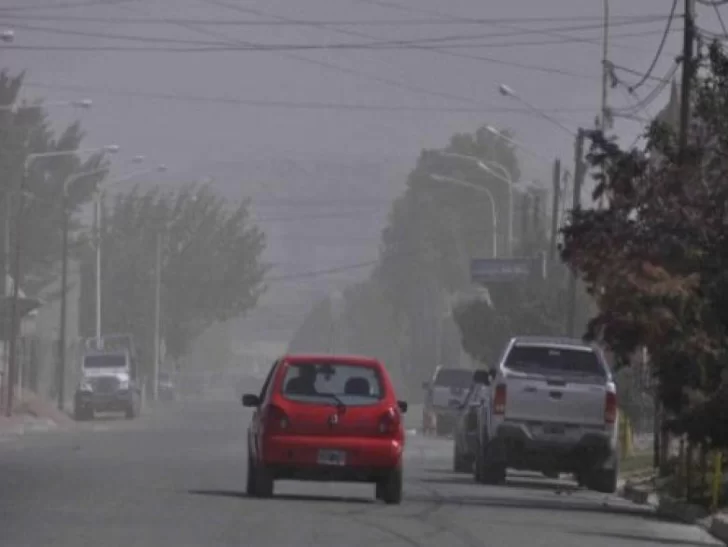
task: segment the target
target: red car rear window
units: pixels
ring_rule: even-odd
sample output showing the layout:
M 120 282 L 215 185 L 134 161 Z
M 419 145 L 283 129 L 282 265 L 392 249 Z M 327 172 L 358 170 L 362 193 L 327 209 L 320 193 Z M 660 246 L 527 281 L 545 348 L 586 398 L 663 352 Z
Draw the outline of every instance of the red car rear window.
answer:
M 378 404 L 385 396 L 381 374 L 377 367 L 358 364 L 346 363 L 306 363 L 287 364 L 281 392 L 285 398 L 295 401 L 319 404 L 324 403 L 340 402 L 348 406 L 364 406 Z

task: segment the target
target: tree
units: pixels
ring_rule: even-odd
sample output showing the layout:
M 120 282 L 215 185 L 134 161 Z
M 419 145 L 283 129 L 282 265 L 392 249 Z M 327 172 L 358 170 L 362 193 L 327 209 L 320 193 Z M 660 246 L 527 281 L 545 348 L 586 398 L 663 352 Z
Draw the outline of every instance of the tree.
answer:
M 672 414 L 671 427 L 698 442 L 725 443 L 724 423 L 715 418 L 718 407 L 725 414 L 725 393 L 728 310 L 724 304 L 728 295 L 728 246 L 724 234 L 727 217 L 725 207 L 728 191 L 728 60 L 718 44 L 712 45 L 703 76 L 695 81 L 691 107 L 694 114 L 688 149 L 681 153 L 673 130 L 660 120 L 652 124 L 647 132 L 648 142 L 643 150 L 622 150 L 615 142 L 596 132 L 589 157 L 598 182 L 594 197 L 607 196 L 610 204 L 605 209 L 572 211 L 569 224 L 564 229 L 563 259 L 579 273 L 598 304 L 598 312 L 588 325 L 587 337 L 604 343 L 624 363 L 640 345 L 648 349 L 662 404 Z
M 334 327 L 331 311 L 331 302 L 329 298 L 325 298 L 318 301 L 304 319 L 294 334 L 288 346 L 288 351 L 295 353 L 324 353 L 329 350 L 331 342 L 331 333 Z
M 62 244 L 62 195 L 64 183 L 69 176 L 76 173 L 99 170 L 107 164 L 100 153 L 84 161 L 73 155 L 38 159 L 30 163 L 27 173 L 23 175 L 23 168 L 27 154 L 78 149 L 85 137 L 79 122 L 74 123 L 55 136 L 41 102 L 32 104 L 20 102 L 15 110 L 3 109 L 0 113 L 0 195 L 3 217 L 8 210 L 12 212 L 9 219 L 11 249 L 15 247 L 18 229 L 21 237 L 21 283 L 28 294 L 36 294 L 57 277 Z M 103 178 L 103 174 L 81 178 L 69 188 L 68 206 L 72 212 L 88 201 L 96 185 Z M 13 77 L 3 70 L 0 74 L 0 105 L 15 105 L 22 88 L 23 74 Z M 77 225 L 73 222 L 70 229 L 75 232 Z M 0 232 L 4 232 L 5 223 L 1 223 Z M 72 250 L 78 249 L 72 244 Z
M 380 355 L 392 365 L 398 362 L 403 375 L 414 386 L 430 375 L 433 368 L 442 361 L 456 363 L 457 355 L 447 353 L 445 349 L 455 344 L 446 344 L 449 301 L 454 294 L 470 286 L 469 262 L 472 256 L 490 256 L 493 224 L 489 199 L 485 192 L 434 180 L 431 175 L 447 176 L 478 185 L 491 192 L 498 212 L 498 241 L 500 249 L 506 249 L 508 219 L 508 187 L 506 182 L 460 159 L 444 157 L 438 152 L 448 152 L 472 156 L 502 165 L 517 182 L 520 174 L 514 149 L 506 140 L 492 134 L 484 126 L 472 134 L 455 135 L 443 151 L 424 150 L 409 176 L 405 193 L 394 202 L 382 238 L 379 260 L 369 280 L 349 290 L 345 295 L 345 323 L 348 327 L 348 347 L 354 351 Z M 324 312 L 317 306 L 304 322 L 306 330 L 316 325 L 326 329 L 325 322 L 312 320 Z M 303 325 L 296 338 L 303 336 Z
M 161 332 L 171 358 L 179 359 L 189 348 L 189 343 L 212 325 L 241 315 L 253 307 L 264 290 L 263 278 L 268 268 L 261 263 L 261 255 L 265 247 L 264 236 L 249 219 L 249 201 L 245 201 L 235 207 L 228 207 L 224 199 L 216 195 L 209 186 L 189 187 L 173 193 L 162 192 L 159 188 L 143 191 L 138 187 L 126 194 L 118 195 L 109 211 L 105 212 L 102 233 L 102 312 L 103 332 L 132 332 L 143 348 L 151 353 L 154 318 L 155 270 L 157 242 L 161 242 Z M 86 315 L 90 312 L 87 300 Z

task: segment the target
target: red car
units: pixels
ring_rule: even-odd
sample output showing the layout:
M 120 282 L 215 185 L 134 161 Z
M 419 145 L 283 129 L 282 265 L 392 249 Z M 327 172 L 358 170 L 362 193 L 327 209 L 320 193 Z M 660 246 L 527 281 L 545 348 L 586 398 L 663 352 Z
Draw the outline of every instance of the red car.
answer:
M 248 432 L 248 452 L 247 495 L 257 497 L 270 497 L 273 493 L 275 480 L 331 481 L 375 483 L 375 497 L 389 504 L 399 504 L 402 498 L 402 472 L 405 438 L 402 418 L 407 409 L 407 403 L 396 399 L 392 384 L 383 364 L 375 359 L 364 357 L 321 355 L 289 355 L 278 360 L 271 369 L 259 395 L 247 394 L 242 397 L 243 406 L 255 408 Z

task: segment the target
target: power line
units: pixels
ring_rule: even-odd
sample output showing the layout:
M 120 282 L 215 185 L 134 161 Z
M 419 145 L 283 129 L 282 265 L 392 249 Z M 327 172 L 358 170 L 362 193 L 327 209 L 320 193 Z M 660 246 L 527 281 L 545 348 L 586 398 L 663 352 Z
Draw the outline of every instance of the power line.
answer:
M 136 43 L 157 43 L 206 46 L 223 46 L 230 45 L 225 42 L 167 38 L 102 32 L 97 32 L 63 29 L 24 24 L 15 24 L 14 28 L 33 32 L 128 41 Z M 381 40 L 373 42 L 356 44 L 330 44 L 331 47 L 366 47 L 403 46 L 477 39 L 500 38 L 514 37 L 541 33 L 541 31 L 529 29 L 530 30 L 503 33 L 444 35 L 446 36 L 407 40 Z M 562 27 L 555 29 L 565 31 L 594 30 L 600 27 L 594 24 L 578 26 Z M 251 44 L 249 48 L 260 48 L 277 47 L 277 44 Z M 340 31 L 347 34 L 375 39 L 366 35 L 349 31 Z M 306 47 L 308 44 L 283 44 L 282 47 Z M 324 25 L 320 23 L 311 23 L 317 27 Z M 634 24 L 628 21 L 624 24 Z M 322 47 L 313 44 L 312 47 Z
M 142 98 L 146 99 L 233 105 L 288 109 L 321 110 L 336 110 L 354 112 L 359 111 L 368 112 L 372 111 L 391 112 L 441 112 L 464 113 L 531 113 L 529 109 L 518 107 L 485 106 L 477 107 L 447 107 L 404 105 L 388 105 L 302 101 L 286 101 L 243 99 L 231 97 L 202 96 L 185 94 L 149 92 L 130 90 L 124 90 L 90 86 L 44 83 L 32 81 L 22 83 L 27 87 L 103 94 L 113 96 Z M 544 109 L 553 112 L 584 112 L 592 110 L 587 107 L 564 107 L 565 108 Z
M 23 12 L 32 11 L 53 10 L 60 9 L 69 9 L 81 7 L 109 6 L 132 2 L 133 0 L 82 0 L 77 2 L 57 3 L 42 5 L 36 5 L 30 6 L 26 5 L 10 6 L 4 6 L 0 7 L 0 14 L 11 11 L 19 11 Z
M 197 40 L 165 38 L 148 36 L 74 30 L 32 25 L 22 23 L 13 25 L 15 29 L 21 29 L 34 32 L 129 41 L 135 42 L 162 43 L 193 45 L 221 46 L 227 43 L 218 41 L 214 42 Z M 351 44 L 363 46 L 410 45 L 466 40 L 471 39 L 506 38 L 537 34 L 543 34 L 541 29 L 529 29 L 495 33 L 460 34 L 409 40 L 380 40 L 365 34 L 337 29 L 330 29 L 350 35 L 373 39 L 378 41 L 362 44 Z M 574 32 L 584 30 L 598 30 L 601 26 L 594 24 L 577 26 L 557 27 L 549 30 L 569 31 Z M 310 23 L 313 27 L 329 29 L 330 23 Z M 635 25 L 634 21 L 626 21 L 621 25 Z M 270 44 L 250 44 L 259 47 L 265 47 Z M 581 37 L 567 37 L 580 42 Z M 1 13 L 0 19 L 4 19 Z M 618 23 L 612 26 L 620 26 Z
M 418 7 L 406 6 L 394 1 L 378 0 L 352 0 L 356 2 L 373 5 L 408 13 L 418 13 L 436 16 L 446 21 L 458 22 L 459 21 L 468 20 L 468 18 L 456 16 L 436 10 Z M 597 39 L 592 39 L 585 38 L 576 41 L 593 44 L 599 46 L 601 42 Z M 568 37 L 544 30 L 542 34 L 549 36 L 556 36 L 563 39 Z M 517 29 L 520 27 L 515 27 L 504 24 L 493 25 L 498 26 L 502 26 L 508 28 L 513 28 Z M 660 18 L 664 20 L 664 15 Z M 619 44 L 614 44 L 614 46 L 619 46 Z
M 342 50 L 361 51 L 426 50 L 437 51 L 441 49 L 502 48 L 554 45 L 565 45 L 574 42 L 583 42 L 583 39 L 574 38 L 571 42 L 567 40 L 550 40 L 521 42 L 477 43 L 458 43 L 435 46 L 428 45 L 428 39 L 423 39 L 417 42 L 385 42 L 302 44 L 291 43 L 269 44 L 254 43 L 247 45 L 212 44 L 198 47 L 108 46 L 99 45 L 93 46 L 71 46 L 59 44 L 51 45 L 28 45 L 14 44 L 5 46 L 5 50 L 52 52 L 94 52 L 98 51 L 111 52 L 180 53 L 259 52 L 310 51 Z M 654 33 L 646 32 L 616 34 L 612 37 L 641 37 Z M 161 41 L 179 43 L 179 40 L 161 39 L 156 40 Z M 437 39 L 429 39 L 430 42 Z
M 102 16 L 35 15 L 13 14 L 4 12 L 5 8 L 0 8 L 0 18 L 10 20 L 100 23 L 147 25 L 157 25 L 164 24 L 175 25 L 190 24 L 206 26 L 300 26 L 323 25 L 348 26 L 418 26 L 422 25 L 443 26 L 453 26 L 457 25 L 476 26 L 515 22 L 534 23 L 576 22 L 599 21 L 600 16 L 552 17 L 521 17 L 460 19 L 456 21 L 444 21 L 440 18 L 365 20 L 306 20 L 291 18 L 287 20 L 209 19 L 142 17 Z M 622 21 L 645 22 L 658 22 L 664 20 L 667 16 L 654 14 L 656 15 L 626 16 L 612 18 L 618 23 Z
M 272 277 L 269 277 L 263 281 L 270 282 L 283 282 L 317 277 L 369 267 L 378 264 L 379 260 L 372 260 L 363 262 L 336 267 L 325 269 L 313 270 L 296 274 L 285 275 Z
M 641 87 L 651 75 L 657 64 L 662 54 L 666 41 L 671 29 L 677 6 L 678 0 L 673 0 L 673 2 L 666 26 L 660 43 L 657 51 L 649 67 L 644 75 L 637 83 L 630 87 L 629 91 L 633 92 Z
M 722 16 L 719 6 L 721 4 L 714 3 L 712 6 L 714 10 L 719 21 L 719 22 L 724 34 L 724 36 L 728 37 L 728 28 Z M 723 2 L 724 4 L 728 2 Z

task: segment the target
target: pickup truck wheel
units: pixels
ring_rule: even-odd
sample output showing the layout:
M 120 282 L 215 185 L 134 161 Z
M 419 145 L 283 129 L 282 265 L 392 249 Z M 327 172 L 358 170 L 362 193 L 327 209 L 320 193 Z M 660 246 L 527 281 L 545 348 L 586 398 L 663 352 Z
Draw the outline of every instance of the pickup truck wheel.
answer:
M 612 494 L 616 492 L 619 472 L 618 468 L 616 467 L 612 469 L 602 469 L 594 471 L 587 477 L 586 485 L 588 489 L 601 493 L 608 494 Z
M 505 482 L 506 474 L 506 468 L 502 465 L 489 462 L 482 448 L 478 448 L 475 459 L 474 470 L 474 476 L 476 481 L 482 484 L 495 485 Z
M 73 416 L 74 420 L 79 421 L 87 421 L 93 419 L 93 411 L 94 410 L 78 406 L 74 406 L 74 411 Z
M 375 494 L 378 500 L 380 499 L 389 505 L 400 504 L 402 500 L 403 484 L 402 470 L 398 468 L 389 472 L 387 476 L 378 482 L 375 488 Z
M 127 420 L 131 420 L 135 418 L 136 416 L 136 411 L 135 407 L 133 403 L 130 403 L 127 407 L 125 413 L 125 417 Z
M 453 457 L 453 471 L 456 473 L 468 473 L 472 471 L 472 466 L 467 459 L 462 456 L 458 448 L 457 442 L 454 442 Z

